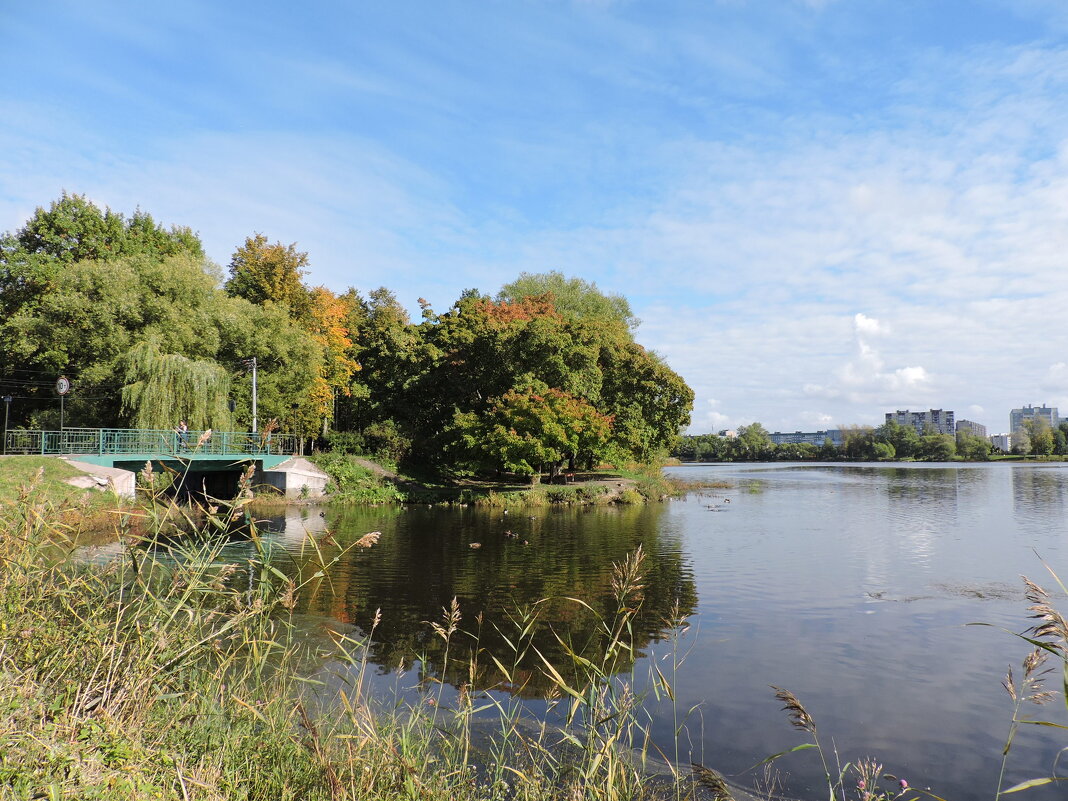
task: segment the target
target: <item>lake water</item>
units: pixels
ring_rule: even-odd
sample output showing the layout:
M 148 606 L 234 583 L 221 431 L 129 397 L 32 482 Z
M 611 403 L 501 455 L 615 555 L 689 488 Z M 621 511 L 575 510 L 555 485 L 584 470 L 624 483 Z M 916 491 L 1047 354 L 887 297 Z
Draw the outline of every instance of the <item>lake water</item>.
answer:
M 1022 632 L 1028 623 L 1021 573 L 1048 589 L 1054 586 L 1041 561 L 1068 574 L 1068 468 L 1055 464 L 923 465 L 683 465 L 671 473 L 730 485 L 666 503 L 640 507 L 491 511 L 468 508 L 386 507 L 320 512 L 306 509 L 274 522 L 276 540 L 297 562 L 309 559 L 305 539 L 329 528 L 341 546 L 374 529 L 383 532 L 378 546 L 350 551 L 332 573 L 333 593 L 324 586 L 301 597 L 298 617 L 310 630 L 342 626 L 366 633 L 378 609 L 382 612 L 370 652 L 382 686 L 411 687 L 421 670 L 440 675 L 441 649 L 428 624 L 456 596 L 466 631 L 481 630 L 481 645 L 503 651 L 508 615 L 545 597 L 536 641 L 546 653 L 560 655 L 551 627 L 593 655 L 604 644 L 596 637 L 592 615 L 562 596 L 578 597 L 605 613 L 611 609 L 611 568 L 641 544 L 647 555 L 644 601 L 638 625 L 642 656 L 626 669 L 641 685 L 652 659 L 667 660 L 674 647 L 686 653 L 674 685 L 680 712 L 696 706 L 683 737 L 684 755 L 749 784 L 746 767 L 803 741 L 802 733 L 790 728 L 769 684 L 790 689 L 814 716 L 824 745 L 835 745 L 843 762 L 874 755 L 892 772 L 951 801 L 992 798 L 1013 705 L 1000 684 L 1010 663 L 1018 676 L 1027 645 L 999 628 L 967 626 L 979 622 Z M 1006 785 L 1050 773 L 1059 747 L 1068 744 L 1064 731 L 1024 726 L 1012 749 Z M 813 750 L 780 759 L 790 795 L 806 798 L 827 797 Z M 670 752 L 672 708 L 650 703 L 654 738 Z M 534 705 L 546 682 L 531 665 L 521 686 L 509 687 Z M 676 603 L 689 626 L 673 643 L 662 625 Z M 1025 712 L 1068 725 L 1063 701 Z M 455 662 L 444 678 L 455 685 L 466 680 L 466 667 Z M 1034 799 L 1064 797 L 1065 791 L 1042 788 L 1019 796 Z M 478 677 L 483 685 L 498 681 L 489 670 Z

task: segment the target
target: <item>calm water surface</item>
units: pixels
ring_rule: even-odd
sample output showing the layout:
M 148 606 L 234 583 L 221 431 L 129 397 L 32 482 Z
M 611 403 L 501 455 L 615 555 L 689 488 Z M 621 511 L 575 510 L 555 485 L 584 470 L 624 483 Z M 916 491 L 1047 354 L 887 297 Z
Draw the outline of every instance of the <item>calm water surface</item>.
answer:
M 383 620 L 374 633 L 371 658 L 379 667 L 379 686 L 412 686 L 420 670 L 441 676 L 441 649 L 428 624 L 456 596 L 469 632 L 480 628 L 483 646 L 504 649 L 497 627 L 509 632 L 508 616 L 542 598 L 559 598 L 543 605 L 538 647 L 559 655 L 550 625 L 591 656 L 601 647 L 590 615 L 562 596 L 577 596 L 601 611 L 611 610 L 610 567 L 641 544 L 648 555 L 644 606 L 639 627 L 643 655 L 628 669 L 642 683 L 652 659 L 668 659 L 672 646 L 662 622 L 677 604 L 689 627 L 678 644 L 687 653 L 675 686 L 680 711 L 697 705 L 683 742 L 691 758 L 734 775 L 766 757 L 803 741 L 788 725 L 768 685 L 790 688 L 816 719 L 822 740 L 835 743 L 843 761 L 875 755 L 893 772 L 952 801 L 992 798 L 1012 703 L 999 685 L 1009 664 L 1020 666 L 1026 644 L 995 628 L 966 626 L 977 621 L 1021 632 L 1028 625 L 1020 575 L 1051 585 L 1039 558 L 1066 573 L 1068 468 L 1057 465 L 686 465 L 670 472 L 728 483 L 728 488 L 649 507 L 512 511 L 413 507 L 299 512 L 276 522 L 276 540 L 297 561 L 309 558 L 305 540 L 328 526 L 342 545 L 373 529 L 383 532 L 377 547 L 352 550 L 331 574 L 334 592 L 305 593 L 299 612 L 308 629 L 342 626 L 366 633 L 378 608 Z M 1008 783 L 1049 774 L 1059 746 L 1068 744 L 1055 730 L 1029 726 L 1019 735 L 1010 757 Z M 821 798 L 819 766 L 811 751 L 790 755 L 778 763 L 793 795 Z M 672 736 L 671 708 L 651 705 L 655 734 L 665 751 Z M 513 691 L 532 700 L 544 686 L 540 673 L 531 668 Z M 1034 710 L 1044 718 L 1068 725 L 1063 704 Z M 1065 790 L 1033 790 L 1019 797 L 1044 800 L 1066 796 Z M 444 677 L 455 685 L 467 678 L 459 668 Z M 486 687 L 500 680 L 487 670 L 478 679 Z

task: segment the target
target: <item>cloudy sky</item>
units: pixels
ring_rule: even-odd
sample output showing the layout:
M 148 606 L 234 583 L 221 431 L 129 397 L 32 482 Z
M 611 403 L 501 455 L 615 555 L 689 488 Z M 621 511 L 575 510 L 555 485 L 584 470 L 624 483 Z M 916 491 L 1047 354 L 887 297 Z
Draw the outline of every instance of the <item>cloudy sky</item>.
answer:
M 561 270 L 627 296 L 643 321 L 637 338 L 663 355 L 697 391 L 693 432 L 761 421 L 772 431 L 879 422 L 890 408 L 947 408 L 1002 432 L 1011 406 L 1048 402 L 1068 411 L 1068 2 L 1053 0 L 440 0 L 343 3 L 38 0 L 0 5 L 0 230 L 13 230 L 66 189 L 127 214 L 139 206 L 163 222 L 192 226 L 220 266 L 253 231 L 309 252 L 312 280 L 337 290 L 387 285 L 413 310 L 420 295 L 443 311 L 469 286 L 491 294 L 521 271 Z

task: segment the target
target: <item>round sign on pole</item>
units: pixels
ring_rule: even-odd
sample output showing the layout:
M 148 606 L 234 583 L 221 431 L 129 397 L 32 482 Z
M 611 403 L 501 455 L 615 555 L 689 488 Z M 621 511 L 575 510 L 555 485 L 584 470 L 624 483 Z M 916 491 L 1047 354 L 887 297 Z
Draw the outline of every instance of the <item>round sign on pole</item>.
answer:
M 57 379 L 56 386 L 56 390 L 59 395 L 64 395 L 68 393 L 70 389 L 70 381 L 64 376 L 62 376 Z

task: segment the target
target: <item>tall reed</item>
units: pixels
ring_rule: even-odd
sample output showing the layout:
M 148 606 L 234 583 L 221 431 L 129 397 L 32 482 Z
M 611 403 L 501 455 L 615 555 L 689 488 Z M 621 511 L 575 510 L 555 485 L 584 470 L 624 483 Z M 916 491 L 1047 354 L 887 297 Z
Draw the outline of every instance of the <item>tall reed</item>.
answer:
M 595 614 L 601 646 L 593 657 L 565 631 L 552 631 L 567 664 L 556 664 L 534 644 L 539 605 L 515 613 L 503 631 L 512 653 L 489 653 L 481 647 L 479 630 L 465 634 L 459 604 L 451 604 L 431 630 L 446 642 L 446 660 L 462 659 L 452 646 L 458 636 L 470 644 L 466 681 L 454 694 L 439 681 L 415 705 L 378 704 L 367 691 L 367 644 L 375 628 L 360 636 L 336 631 L 328 653 L 317 653 L 299 633 L 294 616 L 301 595 L 329 579 L 331 559 L 309 538 L 313 556 L 305 570 L 282 566 L 253 522 L 247 530 L 252 552 L 236 564 L 224 549 L 234 525 L 245 525 L 248 494 L 194 508 L 175 504 L 160 489 L 185 477 L 145 469 L 146 503 L 115 516 L 115 534 L 128 540 L 120 558 L 102 566 L 56 557 L 55 544 L 70 542 L 72 531 L 59 522 L 59 511 L 31 484 L 0 516 L 0 709 L 0 798 L 233 799 L 437 799 L 453 801 L 592 799 L 611 801 L 648 797 L 649 728 L 641 722 L 642 696 L 626 671 L 635 658 L 634 618 L 641 606 L 644 555 L 640 550 L 615 567 L 612 581 L 613 607 L 604 617 L 582 598 L 568 601 Z M 532 665 L 550 680 L 549 707 L 563 712 L 560 726 L 534 716 L 505 688 L 521 686 Z M 479 691 L 484 663 L 499 671 L 499 690 Z M 307 668 L 326 664 L 342 683 L 328 692 L 320 672 Z M 670 678 L 658 669 L 654 692 L 671 697 Z M 675 797 L 689 796 L 697 786 L 676 775 Z M 494 720 L 489 737 L 480 722 Z M 359 544 L 374 547 L 372 532 Z

